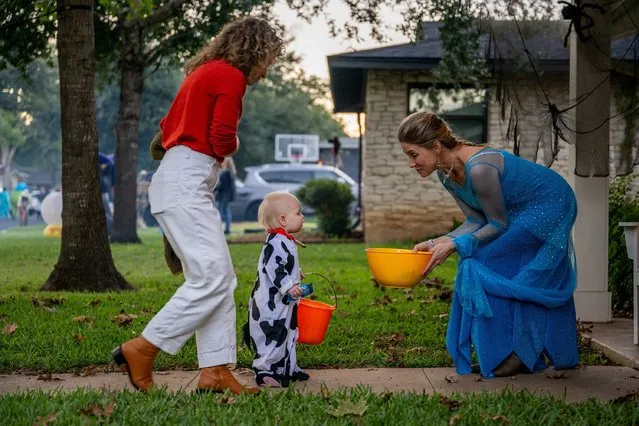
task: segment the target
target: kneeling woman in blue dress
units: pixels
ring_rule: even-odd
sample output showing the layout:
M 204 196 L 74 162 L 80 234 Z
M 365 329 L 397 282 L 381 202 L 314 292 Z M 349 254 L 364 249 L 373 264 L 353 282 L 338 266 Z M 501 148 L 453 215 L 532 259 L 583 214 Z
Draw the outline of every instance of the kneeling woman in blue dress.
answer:
M 424 179 L 436 171 L 442 184 L 451 194 L 466 217 L 465 222 L 451 233 L 416 245 L 414 250 L 433 251 L 433 257 L 423 274 L 427 274 L 455 251 L 460 257 L 446 339 L 446 345 L 459 374 L 467 374 L 477 370 L 471 364 L 471 351 L 475 351 L 481 374 L 485 377 L 506 376 L 524 372 L 536 372 L 546 368 L 546 358 L 558 369 L 575 367 L 579 361 L 573 293 L 576 287 L 575 258 L 570 234 L 577 214 L 575 195 L 566 181 L 553 170 L 497 149 L 478 146 L 457 138 L 437 115 L 419 111 L 405 118 L 398 128 L 398 138 L 412 168 Z

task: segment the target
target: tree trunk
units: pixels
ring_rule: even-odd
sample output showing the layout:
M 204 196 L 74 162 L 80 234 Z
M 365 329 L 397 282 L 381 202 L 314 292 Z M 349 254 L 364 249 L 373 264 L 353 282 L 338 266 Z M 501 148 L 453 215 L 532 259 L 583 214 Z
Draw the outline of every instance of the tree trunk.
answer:
M 3 181 L 3 186 L 7 191 L 11 186 L 11 179 L 12 163 L 16 148 L 11 146 L 7 146 L 9 147 L 0 148 L 0 163 L 3 167 L 3 176 L 2 183 Z
M 144 81 L 144 61 L 142 53 L 142 30 L 136 20 L 123 25 L 123 50 L 119 65 L 121 73 L 119 115 L 116 127 L 115 182 L 114 211 L 114 218 L 111 238 L 111 242 L 128 243 L 140 243 L 137 233 L 137 160 L 141 99 Z
M 84 290 L 93 291 L 124 290 L 133 288 L 116 269 L 112 257 L 106 230 L 106 221 L 98 183 L 98 145 L 94 94 L 95 58 L 92 0 L 58 0 L 58 32 L 57 43 L 59 63 L 62 143 L 63 225 L 60 255 L 57 264 L 41 290 Z

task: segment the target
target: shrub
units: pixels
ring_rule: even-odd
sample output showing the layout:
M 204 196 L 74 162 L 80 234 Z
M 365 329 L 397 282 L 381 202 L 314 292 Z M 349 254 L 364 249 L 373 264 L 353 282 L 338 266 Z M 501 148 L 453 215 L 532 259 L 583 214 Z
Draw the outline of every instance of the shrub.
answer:
M 633 304 L 633 279 L 632 260 L 628 258 L 623 229 L 619 226 L 619 222 L 639 222 L 639 200 L 637 195 L 631 195 L 631 186 L 634 175 L 612 178 L 609 190 L 609 268 L 608 276 L 609 282 L 609 290 L 612 294 L 612 300 L 613 310 L 632 313 Z
M 330 236 L 342 236 L 348 233 L 351 222 L 349 208 L 350 204 L 354 201 L 354 197 L 352 193 L 349 185 L 332 180 L 326 179 L 317 179 L 309 181 L 302 187 L 298 190 L 297 195 L 303 203 L 314 209 L 318 219 L 320 231 Z

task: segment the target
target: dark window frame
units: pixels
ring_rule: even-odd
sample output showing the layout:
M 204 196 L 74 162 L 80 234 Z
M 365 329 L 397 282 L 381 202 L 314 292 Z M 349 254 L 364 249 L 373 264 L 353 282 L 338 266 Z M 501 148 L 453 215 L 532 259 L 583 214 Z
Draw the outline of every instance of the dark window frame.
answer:
M 448 84 L 424 83 L 408 83 L 406 91 L 407 107 L 407 115 L 411 115 L 410 106 L 410 99 L 411 89 L 427 89 L 434 87 L 437 89 L 471 89 L 476 88 L 470 85 L 463 85 L 455 87 L 454 85 Z M 488 124 L 489 116 L 488 112 L 489 102 L 488 104 L 490 88 L 486 85 L 483 90 L 485 90 L 483 122 L 482 131 L 483 137 L 480 144 L 486 144 L 488 141 Z M 477 121 L 479 116 L 467 115 L 459 115 L 449 116 L 444 113 L 439 115 L 445 120 L 448 121 L 457 121 L 455 120 L 464 121 Z

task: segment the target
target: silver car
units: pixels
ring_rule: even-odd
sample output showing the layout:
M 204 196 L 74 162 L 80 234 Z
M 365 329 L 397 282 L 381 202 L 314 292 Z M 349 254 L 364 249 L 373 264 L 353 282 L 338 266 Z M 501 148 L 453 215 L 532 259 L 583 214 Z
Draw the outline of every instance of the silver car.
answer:
M 246 167 L 246 177 L 243 183 L 236 180 L 236 198 L 231 204 L 232 217 L 234 221 L 256 221 L 258 208 L 266 194 L 275 191 L 287 191 L 293 193 L 308 181 L 314 179 L 332 179 L 350 186 L 355 200 L 358 200 L 359 186 L 352 178 L 337 168 L 330 166 L 311 164 L 297 164 L 275 163 L 252 167 Z M 304 214 L 312 214 L 312 209 L 304 206 L 303 210 Z M 352 213 L 357 214 L 355 205 Z

